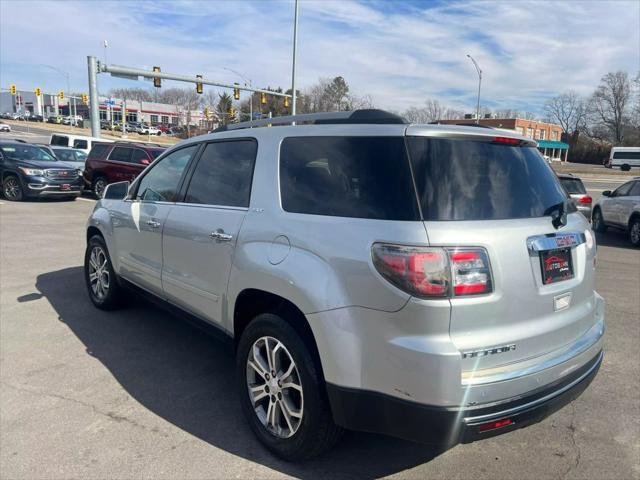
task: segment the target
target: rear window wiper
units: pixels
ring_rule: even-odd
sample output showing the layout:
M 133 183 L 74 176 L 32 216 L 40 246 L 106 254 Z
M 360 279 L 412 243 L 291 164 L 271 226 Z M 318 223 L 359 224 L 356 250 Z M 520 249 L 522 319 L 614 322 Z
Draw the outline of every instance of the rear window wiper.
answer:
M 550 215 L 552 219 L 552 224 L 556 230 L 557 229 L 567 224 L 567 201 L 566 199 L 546 209 L 543 215 L 545 216 Z

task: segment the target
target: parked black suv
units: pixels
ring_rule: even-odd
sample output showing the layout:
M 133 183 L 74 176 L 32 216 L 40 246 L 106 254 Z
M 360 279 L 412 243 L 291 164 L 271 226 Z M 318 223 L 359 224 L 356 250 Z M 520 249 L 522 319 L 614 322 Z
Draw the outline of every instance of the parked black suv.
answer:
M 39 146 L 16 142 L 0 142 L 0 172 L 2 183 L 2 191 L 5 198 L 11 201 L 20 201 L 27 197 L 41 197 L 54 196 L 74 199 L 82 193 L 83 182 L 79 170 L 72 165 L 59 161 L 44 149 Z

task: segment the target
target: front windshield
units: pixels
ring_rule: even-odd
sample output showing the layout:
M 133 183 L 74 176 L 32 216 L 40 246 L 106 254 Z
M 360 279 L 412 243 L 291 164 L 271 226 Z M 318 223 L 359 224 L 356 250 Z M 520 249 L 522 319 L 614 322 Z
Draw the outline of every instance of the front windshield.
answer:
M 14 160 L 25 160 L 39 162 L 54 162 L 57 160 L 43 149 L 39 147 L 30 145 L 3 145 L 0 149 L 5 157 Z

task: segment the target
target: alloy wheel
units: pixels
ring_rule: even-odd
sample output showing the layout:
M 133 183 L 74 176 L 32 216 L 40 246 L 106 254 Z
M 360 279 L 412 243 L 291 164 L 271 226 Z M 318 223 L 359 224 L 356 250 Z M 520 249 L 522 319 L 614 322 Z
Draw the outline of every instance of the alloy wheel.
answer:
M 103 193 L 105 188 L 106 188 L 106 184 L 105 180 L 101 179 L 98 179 L 95 183 L 94 187 L 94 191 L 95 195 L 99 198 L 102 198 Z
M 14 199 L 19 197 L 19 191 L 20 187 L 16 178 L 10 177 L 5 181 L 4 188 L 4 194 L 7 199 Z
M 630 231 L 630 236 L 631 242 L 635 245 L 636 245 L 640 244 L 640 221 L 636 220 L 632 223 Z
M 89 262 L 89 279 L 92 293 L 98 301 L 102 301 L 108 294 L 110 283 L 110 276 L 107 257 L 103 249 L 96 245 L 91 251 Z
M 304 403 L 301 381 L 297 366 L 287 348 L 276 338 L 269 336 L 264 336 L 254 342 L 247 358 L 246 367 L 246 380 L 249 396 L 256 415 L 268 432 L 279 438 L 288 438 L 294 435 L 300 426 L 303 417 Z

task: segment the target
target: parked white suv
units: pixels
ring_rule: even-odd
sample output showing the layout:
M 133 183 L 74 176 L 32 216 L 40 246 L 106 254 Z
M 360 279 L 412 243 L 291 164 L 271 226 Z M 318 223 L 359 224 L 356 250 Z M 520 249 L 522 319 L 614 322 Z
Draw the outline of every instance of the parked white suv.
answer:
M 268 448 L 282 457 L 296 460 L 317 454 L 334 445 L 343 428 L 388 434 L 412 440 L 452 444 L 486 437 L 536 422 L 579 395 L 595 376 L 603 357 L 604 303 L 594 289 L 596 246 L 588 222 L 577 210 L 531 139 L 487 128 L 435 125 L 408 125 L 399 117 L 376 109 L 269 119 L 237 125 L 180 143 L 160 156 L 132 183 L 110 184 L 88 220 L 85 272 L 90 299 L 98 308 L 113 309 L 122 299 L 124 286 L 143 292 L 219 328 L 236 350 L 238 396 L 251 429 Z

